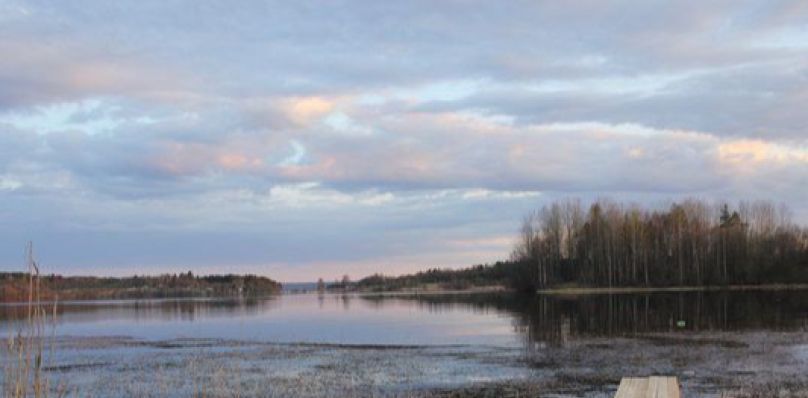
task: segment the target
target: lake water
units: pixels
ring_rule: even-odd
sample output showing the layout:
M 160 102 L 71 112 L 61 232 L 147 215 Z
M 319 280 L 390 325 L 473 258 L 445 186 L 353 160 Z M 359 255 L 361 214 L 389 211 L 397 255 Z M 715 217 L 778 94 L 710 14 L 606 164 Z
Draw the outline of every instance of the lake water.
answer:
M 210 338 L 264 342 L 396 345 L 480 345 L 510 347 L 560 343 L 578 338 L 622 336 L 652 332 L 725 331 L 743 332 L 754 331 L 805 332 L 808 328 L 808 290 L 784 291 L 705 292 L 523 297 L 505 294 L 453 294 L 410 296 L 388 296 L 289 294 L 263 299 L 98 301 L 58 303 L 54 332 L 61 336 L 125 336 L 148 340 L 161 340 L 181 338 Z M 18 328 L 26 313 L 24 306 L 4 305 L 0 307 L 0 331 L 5 335 Z
M 278 396 L 323 397 L 389 396 L 434 397 L 453 390 L 458 396 L 525 396 L 540 391 L 558 397 L 612 397 L 622 376 L 660 374 L 678 376 L 685 396 L 720 397 L 738 389 L 764 391 L 776 384 L 800 396 L 808 395 L 808 290 L 782 291 L 700 292 L 525 297 L 508 294 L 458 294 L 373 296 L 348 294 L 289 294 L 260 299 L 100 301 L 59 303 L 47 334 L 53 333 L 44 360 L 44 369 L 52 386 L 67 386 L 72 396 L 125 397 L 190 397 L 205 389 L 212 396 Z M 0 334 L 10 336 L 24 325 L 28 308 L 21 305 L 1 305 L 0 310 Z M 4 345 L 0 347 L 0 369 L 15 364 Z M 0 371 L 0 386 L 6 375 Z

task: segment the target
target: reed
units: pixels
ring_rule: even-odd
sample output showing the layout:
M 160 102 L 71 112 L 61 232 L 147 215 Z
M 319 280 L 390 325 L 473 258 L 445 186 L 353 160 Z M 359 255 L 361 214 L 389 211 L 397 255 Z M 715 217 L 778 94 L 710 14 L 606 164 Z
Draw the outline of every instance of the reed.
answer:
M 3 383 L 2 388 L 3 396 L 9 398 L 46 398 L 51 396 L 51 384 L 49 379 L 43 371 L 45 360 L 44 356 L 47 341 L 49 350 L 48 361 L 53 357 L 53 344 L 55 329 L 55 324 L 51 322 L 53 332 L 50 337 L 46 336 L 46 329 L 48 320 L 46 309 L 41 300 L 41 281 L 39 269 L 33 254 L 33 245 L 29 242 L 26 249 L 26 264 L 28 271 L 27 279 L 28 291 L 25 321 L 14 331 L 10 333 L 4 348 L 7 360 L 3 361 Z M 51 309 L 51 321 L 55 320 L 57 303 L 54 298 Z M 56 389 L 55 396 L 63 396 L 66 390 L 63 385 Z

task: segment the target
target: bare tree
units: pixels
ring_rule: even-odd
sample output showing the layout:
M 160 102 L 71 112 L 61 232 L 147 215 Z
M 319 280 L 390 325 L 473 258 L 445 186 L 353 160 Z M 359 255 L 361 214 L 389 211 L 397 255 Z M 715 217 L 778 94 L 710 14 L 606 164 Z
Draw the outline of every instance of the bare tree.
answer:
M 726 204 L 714 207 L 702 201 L 692 199 L 672 204 L 664 211 L 647 211 L 636 205 L 627 206 L 606 200 L 594 201 L 585 215 L 578 200 L 568 200 L 543 206 L 539 211 L 530 213 L 524 218 L 518 242 L 513 251 L 512 259 L 529 265 L 536 286 L 545 287 L 557 282 L 573 281 L 596 286 L 620 286 L 641 284 L 645 286 L 698 285 L 721 283 L 761 283 L 765 281 L 790 281 L 786 275 L 808 275 L 807 231 L 790 222 L 790 212 L 783 206 L 777 207 L 768 202 L 741 202 L 734 211 Z

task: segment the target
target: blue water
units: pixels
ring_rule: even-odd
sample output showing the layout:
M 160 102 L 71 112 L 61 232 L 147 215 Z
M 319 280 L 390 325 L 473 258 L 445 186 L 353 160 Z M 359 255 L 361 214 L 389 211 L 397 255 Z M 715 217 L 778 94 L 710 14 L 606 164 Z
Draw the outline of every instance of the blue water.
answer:
M 210 338 L 288 343 L 296 342 L 354 344 L 451 345 L 455 344 L 513 346 L 520 342 L 512 324 L 512 316 L 494 309 L 484 310 L 467 306 L 440 306 L 428 305 L 415 300 L 389 298 L 382 300 L 371 300 L 353 295 L 335 295 L 297 294 L 254 300 L 142 300 L 65 302 L 58 305 L 54 331 L 57 336 L 128 336 L 139 339 L 158 340 L 181 338 Z M 3 305 L 0 309 L 0 331 L 7 334 L 20 326 L 20 318 L 24 316 L 24 307 Z
M 47 320 L 58 336 L 125 336 L 145 340 L 166 340 L 180 338 L 205 338 L 285 343 L 380 344 L 401 345 L 479 345 L 503 347 L 533 346 L 537 343 L 562 344 L 571 339 L 595 337 L 626 337 L 646 333 L 717 331 L 753 331 L 808 332 L 808 290 L 787 291 L 691 292 L 670 292 L 635 294 L 563 296 L 530 296 L 471 294 L 464 295 L 372 296 L 329 294 L 287 294 L 261 299 L 200 299 L 63 302 L 58 305 L 55 321 Z M 18 305 L 0 305 L 0 332 L 7 335 L 20 327 L 27 313 L 26 307 Z

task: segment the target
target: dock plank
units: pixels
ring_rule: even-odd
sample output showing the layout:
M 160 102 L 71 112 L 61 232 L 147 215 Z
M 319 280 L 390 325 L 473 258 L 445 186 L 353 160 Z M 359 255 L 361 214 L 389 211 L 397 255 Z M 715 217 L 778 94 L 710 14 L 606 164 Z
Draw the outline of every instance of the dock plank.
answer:
M 650 377 L 626 377 L 622 379 L 614 398 L 681 398 L 678 381 L 676 377 L 654 376 Z
M 645 378 L 626 377 L 622 379 L 617 391 L 615 398 L 627 398 L 644 397 L 648 388 L 649 379 Z

